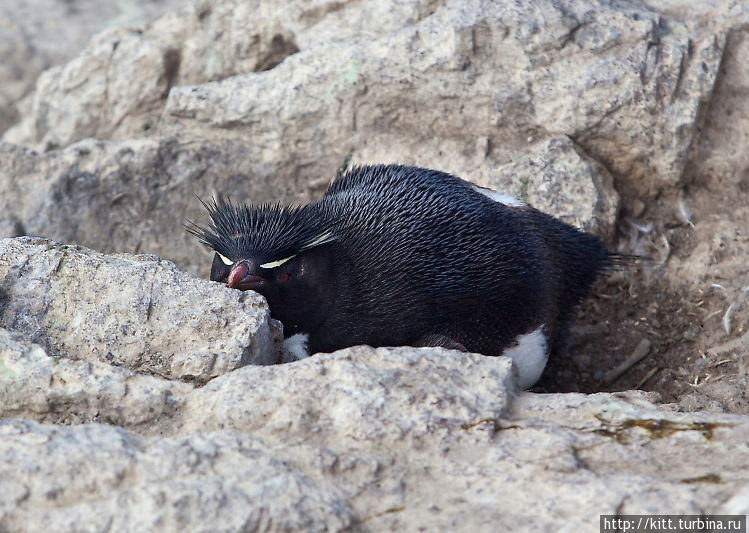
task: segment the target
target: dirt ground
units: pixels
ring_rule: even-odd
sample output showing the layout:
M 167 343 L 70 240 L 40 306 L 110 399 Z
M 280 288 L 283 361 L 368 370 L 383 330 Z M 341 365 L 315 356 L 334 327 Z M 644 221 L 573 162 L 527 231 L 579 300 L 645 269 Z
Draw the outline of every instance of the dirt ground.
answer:
M 580 308 L 566 353 L 550 363 L 548 370 L 535 390 L 553 392 L 589 392 L 641 389 L 658 392 L 663 402 L 676 403 L 685 410 L 708 410 L 741 413 L 749 412 L 747 393 L 747 362 L 749 358 L 749 235 L 749 187 L 738 187 L 729 182 L 712 185 L 694 184 L 664 199 L 637 219 L 624 215 L 621 223 L 619 248 L 622 252 L 647 254 L 653 259 L 627 271 L 615 272 L 595 285 L 592 295 Z M 618 368 L 621 372 L 617 378 L 614 371 Z

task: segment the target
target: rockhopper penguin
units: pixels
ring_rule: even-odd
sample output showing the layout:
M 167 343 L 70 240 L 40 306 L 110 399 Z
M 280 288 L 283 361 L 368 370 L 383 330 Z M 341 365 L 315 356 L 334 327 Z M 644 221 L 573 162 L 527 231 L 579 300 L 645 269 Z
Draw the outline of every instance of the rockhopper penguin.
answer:
M 206 205 L 211 220 L 207 228 L 194 225 L 189 230 L 215 252 L 210 279 L 240 290 L 254 290 L 266 297 L 273 317 L 283 322 L 286 347 L 298 358 L 360 344 L 376 346 L 445 346 L 484 354 L 511 356 L 517 369 L 519 387 L 528 388 L 539 379 L 549 355 L 559 344 L 575 309 L 600 271 L 615 264 L 618 256 L 608 252 L 600 240 L 512 198 L 439 171 L 396 165 L 359 166 L 339 176 L 320 199 L 305 206 L 235 205 L 223 198 Z

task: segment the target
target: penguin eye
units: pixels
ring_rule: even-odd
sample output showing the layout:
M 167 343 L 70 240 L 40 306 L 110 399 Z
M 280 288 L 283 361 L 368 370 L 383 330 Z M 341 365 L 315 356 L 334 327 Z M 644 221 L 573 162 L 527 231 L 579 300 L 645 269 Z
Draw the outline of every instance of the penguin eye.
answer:
M 291 278 L 291 274 L 287 272 L 285 273 L 284 273 L 279 276 L 279 280 L 283 282 L 289 281 Z

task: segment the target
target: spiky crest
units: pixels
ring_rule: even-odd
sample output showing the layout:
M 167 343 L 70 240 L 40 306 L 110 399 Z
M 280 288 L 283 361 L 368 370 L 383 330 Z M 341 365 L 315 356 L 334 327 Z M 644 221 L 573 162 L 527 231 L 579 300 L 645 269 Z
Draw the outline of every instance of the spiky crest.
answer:
M 230 258 L 240 258 L 255 257 L 266 261 L 277 260 L 295 255 L 306 249 L 326 243 L 335 239 L 331 223 L 318 216 L 312 216 L 307 206 L 284 206 L 280 204 L 234 205 L 229 198 L 220 197 L 206 202 L 200 200 L 208 212 L 211 221 L 207 227 L 198 225 L 192 222 L 188 223 L 187 230 L 207 246 L 220 254 Z

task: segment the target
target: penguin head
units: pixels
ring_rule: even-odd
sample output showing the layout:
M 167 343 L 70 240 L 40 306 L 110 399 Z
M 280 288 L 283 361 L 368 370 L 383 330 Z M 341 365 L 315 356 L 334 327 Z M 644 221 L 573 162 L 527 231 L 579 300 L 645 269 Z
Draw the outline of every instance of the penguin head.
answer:
M 224 283 L 230 288 L 256 291 L 267 299 L 272 316 L 283 323 L 285 337 L 301 332 L 312 332 L 327 317 L 334 302 L 335 271 L 333 243 L 335 239 L 331 228 L 321 223 L 304 208 L 275 205 L 236 206 L 226 199 L 205 203 L 211 222 L 208 227 L 192 225 L 187 229 L 215 252 L 210 275 L 210 280 Z

